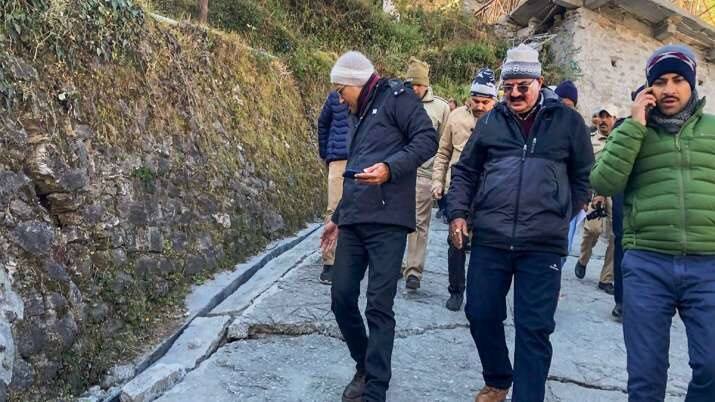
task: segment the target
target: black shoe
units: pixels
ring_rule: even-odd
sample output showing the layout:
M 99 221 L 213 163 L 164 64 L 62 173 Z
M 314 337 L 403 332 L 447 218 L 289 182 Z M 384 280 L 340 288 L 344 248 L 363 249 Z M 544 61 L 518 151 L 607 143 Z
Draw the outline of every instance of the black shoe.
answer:
M 451 311 L 458 311 L 461 309 L 463 302 L 463 293 L 451 293 L 449 298 L 446 303 L 446 308 Z
M 610 295 L 614 295 L 615 291 L 614 284 L 610 283 L 599 282 L 598 287 L 598 288 L 602 290 L 606 293 Z
M 412 290 L 416 290 L 420 288 L 420 279 L 414 275 L 409 275 L 406 280 L 406 288 Z
M 618 322 L 623 322 L 623 317 L 622 304 L 617 303 L 614 307 L 611 314 L 615 319 Z
M 580 279 L 582 279 L 585 277 L 586 271 L 586 266 L 583 265 L 579 262 L 577 262 L 575 266 L 575 276 Z
M 323 270 L 321 273 L 319 278 L 321 283 L 330 285 L 332 281 L 332 265 L 325 265 L 323 266 Z
M 443 212 L 440 208 L 436 213 L 435 217 L 438 219 L 441 219 L 443 215 Z
M 363 395 L 365 391 L 366 385 L 365 373 L 357 371 L 350 383 L 346 386 L 342 395 L 342 402 L 362 402 Z

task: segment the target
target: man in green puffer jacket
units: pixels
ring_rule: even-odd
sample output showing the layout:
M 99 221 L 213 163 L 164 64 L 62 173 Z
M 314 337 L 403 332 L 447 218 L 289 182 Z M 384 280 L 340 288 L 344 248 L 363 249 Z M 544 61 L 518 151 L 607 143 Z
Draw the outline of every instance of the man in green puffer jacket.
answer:
M 667 381 L 669 338 L 672 317 L 677 309 L 686 327 L 692 376 L 685 402 L 715 401 L 715 263 L 715 116 L 704 113 L 705 99 L 699 99 L 696 88 L 696 58 L 692 50 L 685 46 L 669 45 L 659 49 L 649 58 L 646 69 L 648 87 L 638 95 L 632 107 L 632 116 L 612 133 L 590 176 L 592 186 L 599 194 L 610 195 L 625 191 L 625 201 L 623 245 L 626 250 L 622 263 L 624 336 L 627 350 L 628 390 L 630 402 L 664 400 Z

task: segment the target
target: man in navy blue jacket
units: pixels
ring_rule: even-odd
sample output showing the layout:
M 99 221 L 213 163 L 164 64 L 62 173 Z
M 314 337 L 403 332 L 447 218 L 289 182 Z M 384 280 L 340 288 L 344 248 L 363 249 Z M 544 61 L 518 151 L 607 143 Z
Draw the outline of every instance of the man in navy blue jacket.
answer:
M 351 127 L 348 106 L 340 101 L 340 97 L 335 91 L 331 91 L 324 105 L 318 120 L 318 135 L 320 156 L 328 166 L 328 201 L 325 222 L 330 222 L 333 214 L 342 196 L 343 176 L 347 162 L 349 141 Z M 335 258 L 335 247 L 323 251 L 323 270 L 320 276 L 320 282 L 330 285 L 332 277 L 332 268 Z
M 476 402 L 502 402 L 514 384 L 513 402 L 543 401 L 552 352 L 549 338 L 555 327 L 554 317 L 560 289 L 561 257 L 567 254 L 567 238 L 570 219 L 587 203 L 590 171 L 593 161 L 592 147 L 583 118 L 577 112 L 561 103 L 554 91 L 542 89 L 543 79 L 537 51 L 525 45 L 508 51 L 502 74 L 505 100 L 479 120 L 457 164 L 453 165 L 451 186 L 447 195 L 447 211 L 454 243 L 459 249 L 467 232 L 467 219 L 471 219 L 473 232 L 472 251 L 468 272 L 466 313 L 483 368 L 485 386 L 477 396 Z M 513 370 L 506 343 L 503 321 L 507 318 L 506 296 L 514 279 L 515 364 Z
M 322 249 L 330 247 L 337 241 L 337 246 L 332 285 L 332 309 L 339 327 L 356 365 L 356 373 L 341 397 L 344 402 L 363 401 L 370 402 L 385 401 L 391 375 L 391 357 L 394 340 L 395 324 L 393 305 L 408 233 L 414 231 L 416 224 L 415 193 L 417 168 L 436 153 L 437 145 L 436 132 L 419 98 L 400 81 L 379 78 L 368 58 L 357 52 L 348 52 L 339 58 L 331 72 L 331 81 L 357 121 L 352 132 L 347 166 L 342 198 L 330 222 L 326 226 L 321 241 Z M 369 338 L 358 305 L 360 284 L 369 265 L 366 315 L 369 330 Z

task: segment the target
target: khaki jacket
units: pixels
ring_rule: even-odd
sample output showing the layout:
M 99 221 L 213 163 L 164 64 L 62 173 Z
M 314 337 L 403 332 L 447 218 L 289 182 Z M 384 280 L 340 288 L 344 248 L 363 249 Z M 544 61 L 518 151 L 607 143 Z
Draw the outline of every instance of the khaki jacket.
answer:
M 472 113 L 466 106 L 461 106 L 450 113 L 439 141 L 439 147 L 434 160 L 432 180 L 434 189 L 436 185 L 443 185 L 445 194 L 449 188 L 451 167 L 458 162 L 465 145 L 470 137 L 478 119 L 476 119 Z
M 600 154 L 605 147 L 608 136 L 604 136 L 597 131 L 591 134 L 591 141 L 594 152 L 594 156 L 597 161 Z
M 437 131 L 438 141 L 441 137 L 448 118 L 450 114 L 450 110 L 447 101 L 433 94 L 432 88 L 429 88 L 425 96 L 422 100 L 423 105 L 436 131 Z M 418 169 L 417 173 L 418 177 L 432 178 L 433 157 L 421 165 Z

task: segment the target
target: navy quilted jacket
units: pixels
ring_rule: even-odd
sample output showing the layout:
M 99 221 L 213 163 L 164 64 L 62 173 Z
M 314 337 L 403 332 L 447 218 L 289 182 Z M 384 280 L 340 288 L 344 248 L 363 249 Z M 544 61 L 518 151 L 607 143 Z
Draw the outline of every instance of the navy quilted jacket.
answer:
M 340 104 L 338 92 L 332 91 L 326 100 L 318 120 L 318 136 L 320 157 L 327 163 L 337 160 L 346 160 L 348 156 L 349 141 L 350 137 L 351 125 L 348 108 L 346 104 Z

